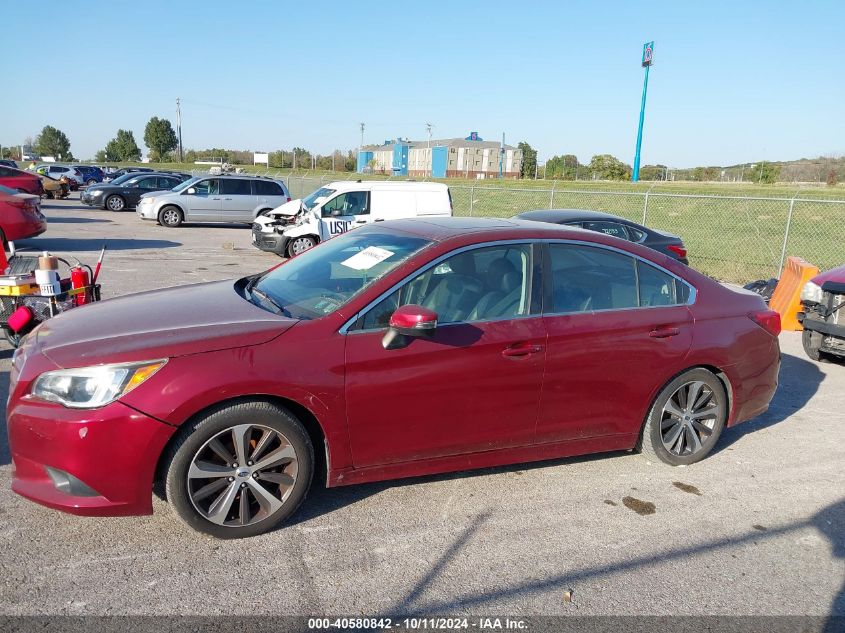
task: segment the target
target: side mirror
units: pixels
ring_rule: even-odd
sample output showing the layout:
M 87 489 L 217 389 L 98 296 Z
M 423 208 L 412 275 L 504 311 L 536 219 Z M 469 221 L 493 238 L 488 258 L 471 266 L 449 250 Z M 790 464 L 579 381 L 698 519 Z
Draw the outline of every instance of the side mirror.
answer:
M 186 194 L 191 195 L 195 195 L 196 193 L 196 188 L 192 187 L 191 187 L 186 190 Z
M 430 338 L 434 335 L 437 325 L 437 313 L 419 305 L 409 304 L 399 307 L 391 316 L 388 329 L 383 338 L 383 345 L 385 349 L 395 349 L 406 347 L 413 338 L 422 337 Z

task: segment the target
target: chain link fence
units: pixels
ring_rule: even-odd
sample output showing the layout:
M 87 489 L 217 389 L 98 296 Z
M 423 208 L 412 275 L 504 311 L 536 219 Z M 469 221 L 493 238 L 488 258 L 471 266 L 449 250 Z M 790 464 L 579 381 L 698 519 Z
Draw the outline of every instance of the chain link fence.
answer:
M 656 229 L 679 235 L 686 245 L 691 266 L 717 279 L 737 283 L 779 276 L 786 256 L 797 255 L 825 270 L 845 263 L 845 201 L 795 197 L 749 197 L 640 192 L 619 192 L 552 189 L 546 190 L 451 186 L 455 215 L 508 217 L 527 210 L 560 208 L 583 209 L 608 212 Z
M 814 198 L 804 194 L 791 197 L 766 197 L 690 194 L 644 191 L 634 192 L 552 188 L 529 188 L 455 184 L 450 186 L 455 216 L 506 217 L 530 210 L 561 208 L 601 211 L 620 216 L 652 228 L 681 236 L 686 246 L 691 267 L 720 280 L 743 284 L 753 280 L 779 277 L 785 258 L 791 255 L 799 256 L 825 270 L 845 263 L 845 200 Z M 301 198 L 331 181 L 359 179 L 360 174 L 295 174 L 270 170 L 260 174 L 285 181 L 292 198 Z

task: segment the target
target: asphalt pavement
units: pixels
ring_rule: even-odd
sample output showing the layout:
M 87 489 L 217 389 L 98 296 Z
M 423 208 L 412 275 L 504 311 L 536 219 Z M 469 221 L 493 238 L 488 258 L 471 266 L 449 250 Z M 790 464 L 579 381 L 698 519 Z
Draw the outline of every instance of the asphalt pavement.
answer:
M 812 362 L 803 354 L 798 333 L 783 333 L 781 384 L 768 413 L 724 433 L 714 453 L 695 466 L 675 468 L 649 462 L 638 454 L 620 453 L 342 488 L 313 490 L 290 525 L 260 537 L 239 541 L 217 541 L 186 529 L 164 502 L 155 499 L 153 516 L 129 518 L 84 518 L 58 513 L 20 498 L 10 491 L 12 472 L 4 425 L 0 432 L 0 614 L 217 614 L 376 615 L 383 614 L 650 615 L 845 615 L 845 365 Z M 101 278 L 105 297 L 173 285 L 235 277 L 267 268 L 280 260 L 251 247 L 248 228 L 189 226 L 173 230 L 142 221 L 132 212 L 115 213 L 83 207 L 76 193 L 70 201 L 44 201 L 50 229 L 43 236 L 20 244 L 93 262 L 103 244 L 108 247 Z M 11 349 L 0 347 L 0 398 L 6 399 Z

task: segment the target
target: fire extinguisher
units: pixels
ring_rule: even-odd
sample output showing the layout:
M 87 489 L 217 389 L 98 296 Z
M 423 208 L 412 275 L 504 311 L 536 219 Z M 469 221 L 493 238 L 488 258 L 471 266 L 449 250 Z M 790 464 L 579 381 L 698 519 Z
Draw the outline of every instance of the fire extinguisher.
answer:
M 74 302 L 77 306 L 82 305 L 88 302 L 87 292 L 87 288 L 91 283 L 91 272 L 88 266 L 78 265 L 71 268 L 71 285 L 72 289 L 82 289 L 81 292 L 74 295 Z

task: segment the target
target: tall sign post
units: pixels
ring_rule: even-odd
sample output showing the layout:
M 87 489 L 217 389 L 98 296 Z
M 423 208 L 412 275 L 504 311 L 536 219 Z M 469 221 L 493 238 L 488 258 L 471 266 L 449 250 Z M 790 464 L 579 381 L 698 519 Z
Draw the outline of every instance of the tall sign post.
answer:
M 639 179 L 640 159 L 643 126 L 647 92 L 649 69 L 653 62 L 653 55 L 654 41 L 643 44 L 642 65 L 645 69 L 644 83 L 643 88 L 636 145 L 632 177 L 632 181 L 636 183 Z

